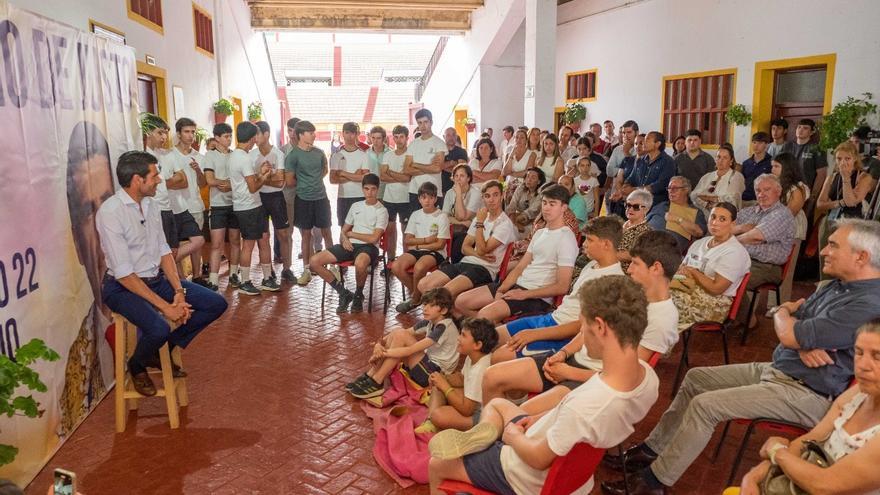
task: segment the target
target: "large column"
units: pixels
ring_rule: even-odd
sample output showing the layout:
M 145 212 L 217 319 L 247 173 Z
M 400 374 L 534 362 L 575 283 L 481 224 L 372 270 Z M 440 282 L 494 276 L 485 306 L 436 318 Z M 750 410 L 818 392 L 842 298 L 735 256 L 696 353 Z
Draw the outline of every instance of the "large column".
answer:
M 538 127 L 552 130 L 554 126 L 555 72 L 557 13 L 557 0 L 526 0 L 525 66 L 525 84 L 524 115 L 525 125 Z

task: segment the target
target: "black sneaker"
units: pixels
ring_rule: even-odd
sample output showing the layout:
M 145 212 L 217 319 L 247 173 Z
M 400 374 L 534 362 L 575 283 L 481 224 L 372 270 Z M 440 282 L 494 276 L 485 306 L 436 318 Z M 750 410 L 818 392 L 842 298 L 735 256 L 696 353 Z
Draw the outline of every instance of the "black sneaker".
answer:
M 288 269 L 284 269 L 281 273 L 281 279 L 286 282 L 290 282 L 292 283 L 296 282 L 296 278 L 292 270 Z
M 364 306 L 364 294 L 355 294 L 352 301 L 351 310 L 352 313 L 356 313 L 363 312 Z
M 213 282 L 208 281 L 205 285 L 205 287 L 215 292 L 218 292 L 219 290 L 219 286 L 212 283 Z
M 361 399 L 365 399 L 380 396 L 384 393 L 384 389 L 383 385 L 378 383 L 371 378 L 369 376 L 361 382 L 355 385 L 349 392 L 355 397 Z
M 194 277 L 192 280 L 193 283 L 199 285 L 203 287 L 210 288 L 210 282 L 207 280 L 201 277 Z
M 238 287 L 238 293 L 245 295 L 254 296 L 260 295 L 260 290 L 255 287 L 251 281 L 247 281 L 243 283 Z
M 413 302 L 412 299 L 408 299 L 395 306 L 396 311 L 401 314 L 409 313 L 411 311 L 415 308 L 419 306 L 419 304 Z
M 363 373 L 354 380 L 351 382 L 345 385 L 346 390 L 351 390 L 357 385 L 364 381 L 365 379 L 370 377 L 365 373 Z
M 238 288 L 241 286 L 241 282 L 239 277 L 238 274 L 231 274 L 229 277 L 229 285 L 234 288 Z
M 260 286 L 260 290 L 274 292 L 279 291 L 280 287 L 274 275 L 268 278 L 264 278 Z
M 210 273 L 210 266 L 208 262 L 202 264 L 202 276 L 204 277 L 205 275 Z
M 336 311 L 338 314 L 347 312 L 349 306 L 352 302 L 354 298 L 354 294 L 349 290 L 343 289 L 339 296 L 339 303 Z

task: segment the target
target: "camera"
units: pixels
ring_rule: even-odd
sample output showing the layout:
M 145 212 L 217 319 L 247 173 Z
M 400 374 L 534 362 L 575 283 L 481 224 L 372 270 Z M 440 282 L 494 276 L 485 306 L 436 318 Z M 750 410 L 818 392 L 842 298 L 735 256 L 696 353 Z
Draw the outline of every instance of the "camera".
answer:
M 858 139 L 859 143 L 857 144 L 859 153 L 866 158 L 871 157 L 875 157 L 877 154 L 878 147 L 880 147 L 880 130 L 871 129 L 869 126 L 861 126 L 853 131 L 852 136 Z

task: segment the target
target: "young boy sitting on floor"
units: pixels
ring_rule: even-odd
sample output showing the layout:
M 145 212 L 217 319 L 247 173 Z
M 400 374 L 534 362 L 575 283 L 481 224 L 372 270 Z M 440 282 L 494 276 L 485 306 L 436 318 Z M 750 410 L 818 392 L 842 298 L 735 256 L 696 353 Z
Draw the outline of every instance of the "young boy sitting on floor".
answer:
M 483 374 L 490 364 L 491 353 L 498 342 L 498 335 L 493 323 L 484 318 L 472 318 L 463 320 L 458 341 L 458 352 L 466 357 L 461 372 L 448 376 L 438 372 L 432 373 L 431 377 L 432 391 L 429 406 L 430 418 L 414 430 L 417 433 L 434 432 L 448 428 L 467 430 L 476 424 L 482 401 L 482 391 L 481 386 Z
M 457 348 L 458 331 L 454 322 L 450 317 L 453 304 L 451 293 L 446 288 L 436 288 L 426 292 L 422 297 L 424 319 L 420 321 L 410 328 L 400 328 L 393 330 L 380 341 L 375 344 L 373 354 L 369 361 L 371 368 L 346 387 L 354 397 L 364 399 L 380 396 L 384 393 L 384 381 L 397 366 L 402 362 L 411 380 L 423 388 L 430 384 L 430 375 L 435 372 L 451 374 L 458 365 L 459 355 Z

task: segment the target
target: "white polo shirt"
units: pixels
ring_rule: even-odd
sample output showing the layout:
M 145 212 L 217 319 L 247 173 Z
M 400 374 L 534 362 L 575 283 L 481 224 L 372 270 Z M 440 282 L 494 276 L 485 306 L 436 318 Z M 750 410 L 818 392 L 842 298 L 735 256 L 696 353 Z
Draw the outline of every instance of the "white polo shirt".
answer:
M 233 211 L 247 211 L 258 207 L 263 204 L 259 195 L 259 191 L 251 193 L 248 187 L 246 177 L 257 175 L 254 170 L 253 159 L 248 153 L 241 149 L 235 149 L 230 153 L 229 160 L 229 178 L 232 186 L 233 202 Z
M 267 155 L 263 155 L 256 145 L 249 153 L 252 157 L 254 161 L 254 169 L 256 174 L 258 174 L 263 163 L 268 163 L 274 172 L 284 168 L 284 164 L 285 156 L 277 147 L 273 146 L 272 147 Z M 282 191 L 283 187 L 278 187 L 267 185 L 263 185 L 258 192 L 263 193 L 269 193 Z
M 444 140 L 433 134 L 432 136 L 427 138 L 421 137 L 413 140 L 407 150 L 407 154 L 413 157 L 413 162 L 417 164 L 426 165 L 430 165 L 435 156 L 439 153 L 446 154 L 447 148 Z M 438 193 L 438 197 L 443 197 L 441 175 L 439 172 L 435 174 L 425 174 L 414 176 L 410 182 L 409 187 L 409 193 L 413 194 L 417 194 L 420 186 L 427 182 L 433 182 L 437 187 Z

